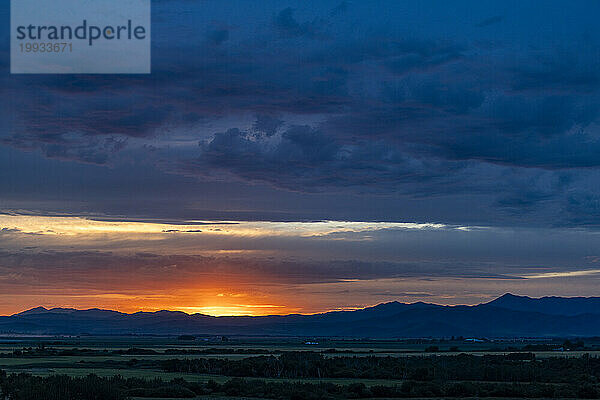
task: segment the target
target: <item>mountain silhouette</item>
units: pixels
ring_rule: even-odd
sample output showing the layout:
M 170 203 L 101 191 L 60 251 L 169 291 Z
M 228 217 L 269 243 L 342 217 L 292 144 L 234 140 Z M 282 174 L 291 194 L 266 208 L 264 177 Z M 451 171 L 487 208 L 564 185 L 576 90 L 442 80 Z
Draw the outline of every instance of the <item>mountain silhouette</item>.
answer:
M 140 312 L 128 314 L 115 311 L 95 309 L 83 310 L 59 308 L 48 309 L 39 307 L 10 316 L 0 317 L 0 333 L 94 335 L 116 334 L 203 335 L 325 336 L 389 338 L 406 337 L 443 337 L 456 336 L 479 337 L 535 337 L 600 336 L 600 298 L 567 298 L 553 297 L 535 298 L 506 294 L 490 302 L 473 306 L 445 306 L 420 302 L 411 304 L 392 302 L 353 311 L 339 311 L 310 315 L 293 314 L 284 316 L 236 317 L 217 317 L 200 314 L 188 314 L 176 311 Z
M 538 312 L 553 315 L 561 315 L 572 316 L 584 314 L 600 314 L 600 297 L 574 297 L 570 298 L 554 297 L 531 298 L 526 296 L 519 296 L 508 293 L 487 304 L 497 307 L 518 311 Z

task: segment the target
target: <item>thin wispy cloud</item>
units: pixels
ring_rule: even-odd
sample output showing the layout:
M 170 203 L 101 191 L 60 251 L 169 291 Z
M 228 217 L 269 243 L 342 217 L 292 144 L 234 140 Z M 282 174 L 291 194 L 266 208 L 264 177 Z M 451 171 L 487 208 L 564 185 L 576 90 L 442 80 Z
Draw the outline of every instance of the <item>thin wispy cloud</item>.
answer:
M 587 276 L 591 276 L 595 275 L 600 274 L 600 269 L 593 269 L 591 270 L 577 270 L 573 271 L 553 272 L 549 272 L 533 274 L 523 275 L 520 277 L 528 279 L 538 279 L 559 278 L 580 277 Z

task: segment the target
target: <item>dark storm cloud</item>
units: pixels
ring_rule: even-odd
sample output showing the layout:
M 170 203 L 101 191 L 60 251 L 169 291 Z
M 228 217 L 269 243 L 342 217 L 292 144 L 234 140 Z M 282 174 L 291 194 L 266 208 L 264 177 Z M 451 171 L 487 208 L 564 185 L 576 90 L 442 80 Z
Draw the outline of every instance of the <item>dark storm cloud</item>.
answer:
M 600 47 L 597 43 L 597 28 L 586 18 L 598 10 L 550 2 L 542 13 L 532 2 L 522 8 L 477 6 L 467 12 L 437 4 L 427 16 L 414 4 L 381 3 L 377 6 L 334 2 L 321 4 L 266 2 L 252 8 L 242 3 L 227 7 L 184 1 L 161 1 L 155 6 L 153 31 L 162 33 L 154 39 L 152 76 L 3 76 L 1 106 L 6 112 L 0 135 L 1 144 L 29 151 L 40 151 L 45 157 L 113 167 L 138 159 L 146 159 L 157 175 L 165 171 L 210 182 L 228 180 L 242 184 L 266 184 L 284 199 L 287 191 L 310 193 L 348 193 L 362 196 L 399 195 L 428 202 L 441 196 L 488 196 L 485 223 L 528 218 L 529 223 L 548 224 L 548 216 L 556 224 L 594 224 L 600 190 L 592 184 L 598 177 L 600 142 Z M 456 216 L 449 214 L 441 220 L 455 220 Z M 153 211 L 165 214 L 164 205 Z M 215 202 L 226 195 L 215 193 Z M 321 215 L 336 212 L 329 207 Z M 360 212 L 353 219 L 366 218 Z
M 280 119 L 267 115 L 258 115 L 252 127 L 257 133 L 266 135 L 267 136 L 273 136 L 277 131 L 284 123 L 284 121 Z
M 448 178 L 440 170 L 452 170 L 465 169 L 466 165 L 427 158 L 418 158 L 399 148 L 390 146 L 385 141 L 361 141 L 354 143 L 345 143 L 322 131 L 308 126 L 290 126 L 279 135 L 275 144 L 271 143 L 272 137 L 256 138 L 251 132 L 234 129 L 215 134 L 213 139 L 207 143 L 200 143 L 202 154 L 198 159 L 177 165 L 182 172 L 198 175 L 223 173 L 225 178 L 237 177 L 244 180 L 265 182 L 292 190 L 309 191 L 323 191 L 351 187 L 387 192 L 402 190 L 401 184 L 431 184 L 440 183 Z
M 431 263 L 427 264 L 380 262 L 369 262 L 348 260 L 327 262 L 272 260 L 256 258 L 216 257 L 142 254 L 128 256 L 102 252 L 87 251 L 71 252 L 42 251 L 38 252 L 0 253 L 0 279 L 18 272 L 19 276 L 13 278 L 15 284 L 24 285 L 42 286 L 52 285 L 55 279 L 60 285 L 71 284 L 81 284 L 89 288 L 104 285 L 111 281 L 113 286 L 125 278 L 122 285 L 131 285 L 130 277 L 137 277 L 139 286 L 152 285 L 155 281 L 168 280 L 178 280 L 182 282 L 213 276 L 269 277 L 269 284 L 318 284 L 351 280 L 368 280 L 390 278 L 415 278 L 429 276 L 467 278 L 522 279 L 518 277 L 488 272 L 479 267 L 460 264 L 453 266 L 446 263 Z M 98 277 L 99 282 L 90 282 L 89 277 L 90 270 Z M 41 275 L 49 278 L 40 279 Z M 73 280 L 65 283 L 65 279 Z
M 101 165 L 106 163 L 111 155 L 119 151 L 125 147 L 127 142 L 127 138 L 103 137 L 105 138 L 83 137 L 80 135 L 56 134 L 57 135 L 45 135 L 42 137 L 38 137 L 30 135 L 16 135 L 2 140 L 2 143 L 22 149 L 27 150 L 33 150 L 39 148 L 46 157 L 67 160 L 75 160 L 81 162 Z
M 574 224 L 582 226 L 588 225 L 597 226 L 600 215 L 600 195 L 595 191 L 588 189 L 570 193 L 567 198 L 567 203 L 564 210 L 572 220 Z

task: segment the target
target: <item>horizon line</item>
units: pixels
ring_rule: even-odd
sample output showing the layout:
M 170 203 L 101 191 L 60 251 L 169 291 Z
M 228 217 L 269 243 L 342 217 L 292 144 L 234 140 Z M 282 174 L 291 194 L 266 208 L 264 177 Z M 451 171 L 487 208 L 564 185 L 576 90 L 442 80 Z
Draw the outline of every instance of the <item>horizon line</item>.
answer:
M 247 314 L 233 315 L 215 315 L 198 312 L 192 313 L 176 309 L 158 309 L 154 311 L 148 311 L 140 310 L 131 312 L 127 312 L 111 309 L 94 307 L 88 308 L 60 307 L 54 307 L 38 306 L 27 309 L 8 315 L 1 315 L 1 317 L 11 317 L 20 315 L 34 310 L 41 309 L 48 311 L 58 310 L 81 311 L 100 311 L 113 312 L 126 315 L 132 315 L 142 313 L 154 314 L 162 312 L 179 313 L 190 316 L 199 315 L 215 318 L 236 318 L 241 317 L 252 318 L 300 315 L 310 316 L 311 315 L 318 315 L 336 312 L 350 312 L 363 310 L 387 304 L 397 303 L 408 305 L 412 305 L 421 303 L 430 305 L 446 307 L 472 307 L 489 303 L 506 296 L 525 298 L 536 300 L 550 298 L 575 299 L 587 299 L 600 298 L 596 296 L 571 296 L 569 297 L 552 295 L 548 296 L 534 297 L 526 295 L 515 294 L 510 291 L 496 297 L 489 301 L 472 304 L 444 304 L 428 302 L 421 300 L 413 302 L 403 302 L 395 300 L 384 302 L 357 308 L 339 309 L 333 309 L 325 311 L 310 313 L 267 314 L 261 315 L 251 315 Z

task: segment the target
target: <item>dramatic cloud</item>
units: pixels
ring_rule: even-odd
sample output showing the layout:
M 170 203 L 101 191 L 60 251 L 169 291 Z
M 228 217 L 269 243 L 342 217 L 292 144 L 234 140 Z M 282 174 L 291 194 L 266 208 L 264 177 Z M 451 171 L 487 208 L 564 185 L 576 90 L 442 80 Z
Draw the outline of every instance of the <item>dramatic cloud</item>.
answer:
M 99 221 L 70 217 L 4 216 L 1 224 L 12 227 L 0 230 L 0 290 L 7 295 L 0 300 L 0 311 L 14 312 L 35 304 L 84 307 L 101 306 L 133 311 L 141 307 L 151 310 L 166 308 L 192 311 L 241 312 L 260 307 L 256 313 L 316 312 L 331 309 L 360 307 L 399 298 L 408 301 L 418 298 L 445 303 L 476 302 L 519 288 L 530 293 L 593 294 L 599 277 L 598 235 L 592 231 L 568 229 L 508 229 L 420 224 L 325 222 L 301 223 L 245 222 L 236 223 L 201 222 L 202 229 L 190 229 L 193 225 L 176 229 L 162 223 L 120 221 Z
M 101 247 L 80 231 L 75 237 L 58 235 L 55 226 L 1 226 L 0 239 L 7 250 L 4 276 L 27 280 L 16 268 L 21 264 L 34 268 L 49 251 L 96 266 L 102 257 L 117 270 L 127 264 L 135 275 L 144 263 L 158 270 L 170 263 L 187 267 L 175 270 L 175 277 L 186 277 L 191 264 L 212 267 L 234 252 L 245 252 L 239 259 L 227 258 L 228 268 L 271 274 L 282 285 L 317 285 L 320 278 L 333 291 L 349 291 L 350 281 L 367 282 L 363 293 L 433 293 L 456 279 L 480 279 L 481 286 L 468 295 L 483 298 L 496 292 L 484 285 L 486 279 L 520 285 L 539 276 L 529 289 L 539 294 L 546 279 L 584 279 L 597 244 L 593 238 L 600 222 L 600 30 L 596 21 L 600 5 L 589 2 L 534 2 L 435 4 L 416 2 L 298 2 L 278 1 L 210 3 L 184 0 L 153 1 L 152 75 L 9 75 L 8 23 L 0 29 L 0 211 L 13 215 L 80 217 L 103 223 L 147 223 L 158 229 L 119 237 L 106 232 Z M 247 223 L 265 223 L 331 221 L 364 221 L 422 223 L 445 227 L 409 233 L 396 226 L 359 231 L 312 232 L 311 237 L 240 233 Z M 444 278 L 444 284 L 428 287 L 423 283 L 426 276 Z M 132 253 L 157 254 L 158 265 Z M 36 246 L 35 255 L 17 256 L 18 250 Z M 0 16 L 9 19 L 8 2 L 0 4 Z M 231 225 L 202 224 L 209 220 L 228 221 Z M 302 228 L 287 224 L 283 232 Z M 69 255 L 67 246 L 82 246 Z M 543 256 L 532 255 L 532 244 Z M 82 260 L 81 251 L 93 252 Z

